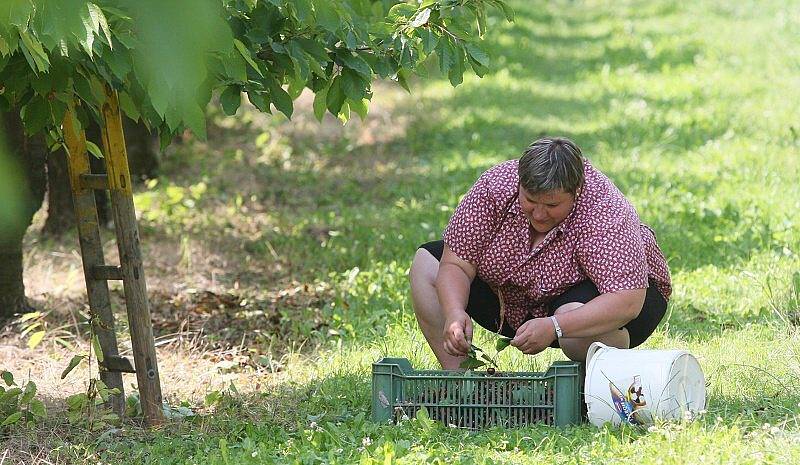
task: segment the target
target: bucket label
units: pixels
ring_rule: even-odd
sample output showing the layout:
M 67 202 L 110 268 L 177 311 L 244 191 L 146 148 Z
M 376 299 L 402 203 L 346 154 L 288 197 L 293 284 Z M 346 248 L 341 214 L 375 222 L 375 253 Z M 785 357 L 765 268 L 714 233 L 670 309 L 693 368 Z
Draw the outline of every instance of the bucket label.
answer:
M 633 425 L 645 424 L 644 412 L 642 410 L 647 405 L 641 382 L 641 375 L 635 375 L 633 381 L 624 393 L 609 379 L 609 387 L 611 396 L 615 409 L 623 421 Z

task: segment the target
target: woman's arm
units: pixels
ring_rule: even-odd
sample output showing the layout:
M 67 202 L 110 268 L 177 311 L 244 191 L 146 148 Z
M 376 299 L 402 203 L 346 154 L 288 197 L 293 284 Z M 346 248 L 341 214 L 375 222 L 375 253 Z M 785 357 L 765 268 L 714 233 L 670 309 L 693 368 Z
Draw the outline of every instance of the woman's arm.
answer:
M 616 291 L 602 294 L 575 310 L 556 315 L 564 337 L 587 337 L 599 335 L 620 328 L 637 317 L 642 308 L 645 299 L 646 289 L 633 289 Z
M 638 316 L 645 299 L 646 289 L 616 291 L 602 294 L 589 302 L 574 310 L 558 314 L 556 318 L 565 338 L 581 338 L 601 335 L 620 328 Z M 555 329 L 553 323 L 548 317 L 532 319 L 524 323 L 519 327 L 511 344 L 526 354 L 536 354 L 548 347 L 556 338 Z
M 444 334 L 444 346 L 446 351 L 452 355 L 465 355 L 469 351 L 472 338 L 472 324 L 471 319 L 465 310 L 467 305 L 471 283 L 475 276 L 476 270 L 475 266 L 454 254 L 446 244 L 445 245 L 436 281 L 437 293 L 442 313 L 445 317 Z

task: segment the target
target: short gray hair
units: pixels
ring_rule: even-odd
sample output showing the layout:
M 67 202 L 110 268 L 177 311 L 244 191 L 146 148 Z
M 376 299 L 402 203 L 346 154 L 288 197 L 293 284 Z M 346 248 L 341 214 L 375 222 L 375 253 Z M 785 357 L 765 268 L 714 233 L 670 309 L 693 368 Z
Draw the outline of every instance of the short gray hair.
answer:
M 576 194 L 584 182 L 584 164 L 581 150 L 575 143 L 566 138 L 554 137 L 545 137 L 537 140 L 528 146 L 519 162 L 518 172 L 521 186 L 529 193 L 535 194 L 560 189 L 567 193 Z

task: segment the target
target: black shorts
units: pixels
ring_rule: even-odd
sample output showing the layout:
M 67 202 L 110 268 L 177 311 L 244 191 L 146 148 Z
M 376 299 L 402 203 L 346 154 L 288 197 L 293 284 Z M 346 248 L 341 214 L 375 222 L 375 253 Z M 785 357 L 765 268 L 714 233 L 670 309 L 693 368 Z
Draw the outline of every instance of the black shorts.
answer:
M 499 329 L 500 319 L 500 306 L 499 299 L 486 282 L 477 277 L 472 281 L 466 311 L 475 322 L 490 331 L 501 334 L 507 337 L 514 337 L 515 331 L 504 320 L 503 327 Z M 636 318 L 623 326 L 630 334 L 630 348 L 636 347 L 641 344 L 651 335 L 666 313 L 667 302 L 658 290 L 654 282 L 650 280 L 642 310 Z M 585 280 L 573 286 L 557 297 L 548 304 L 548 315 L 553 315 L 556 309 L 562 305 L 571 302 L 587 303 L 601 294 L 591 280 Z M 441 260 L 445 243 L 441 240 L 426 243 L 420 246 L 432 254 L 437 260 Z M 559 347 L 557 338 L 550 347 Z

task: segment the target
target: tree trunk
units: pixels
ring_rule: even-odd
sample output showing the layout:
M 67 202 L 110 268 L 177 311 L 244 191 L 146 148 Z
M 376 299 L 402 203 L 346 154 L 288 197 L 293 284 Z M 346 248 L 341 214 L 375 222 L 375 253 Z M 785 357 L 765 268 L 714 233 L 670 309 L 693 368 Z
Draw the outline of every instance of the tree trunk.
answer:
M 69 183 L 65 151 L 59 150 L 49 155 L 47 165 L 48 191 L 48 215 L 42 233 L 58 237 L 75 225 L 75 216 Z M 133 181 L 156 177 L 159 164 L 157 139 L 152 136 L 143 124 L 124 118 L 124 126 L 127 151 Z M 110 205 L 107 192 L 95 191 L 96 200 L 100 224 L 109 225 L 111 221 Z M 99 126 L 92 124 L 86 130 L 87 139 L 101 146 Z M 102 160 L 90 156 L 91 171 L 96 174 L 105 174 L 105 166 Z
M 13 110 L 3 115 L 3 124 L 5 131 L 5 145 L 13 163 L 19 167 L 23 184 L 23 217 L 16 227 L 9 230 L 7 234 L 0 238 L 0 320 L 12 317 L 15 313 L 21 313 L 29 309 L 25 296 L 22 269 L 22 241 L 35 213 L 41 206 L 45 192 L 46 178 L 44 169 L 47 150 L 41 137 L 29 139 L 25 135 L 18 111 Z
M 47 235 L 58 236 L 71 228 L 75 225 L 75 217 L 72 196 L 69 183 L 66 151 L 62 148 L 49 154 L 47 158 L 47 217 L 42 232 Z
M 143 123 L 134 121 L 127 117 L 123 116 L 123 125 L 130 171 L 133 181 L 149 179 L 153 178 L 157 176 L 160 163 L 158 155 L 160 151 L 158 137 L 151 134 Z

